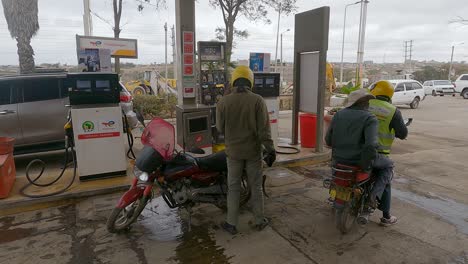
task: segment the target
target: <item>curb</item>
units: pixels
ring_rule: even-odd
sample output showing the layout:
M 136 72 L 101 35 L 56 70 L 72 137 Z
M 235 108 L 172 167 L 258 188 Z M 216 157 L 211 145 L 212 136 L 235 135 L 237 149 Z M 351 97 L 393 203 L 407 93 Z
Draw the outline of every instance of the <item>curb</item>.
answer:
M 295 159 L 283 161 L 276 162 L 274 166 L 278 166 L 290 168 L 290 167 L 294 167 L 312 165 L 330 161 L 331 157 L 331 152 L 327 152 L 325 153 L 321 153 L 310 157 L 306 157 Z
M 94 196 L 114 193 L 128 190 L 131 184 L 123 184 L 115 186 L 96 189 L 85 190 L 77 192 L 67 192 L 53 196 L 41 198 L 30 198 L 24 199 L 17 201 L 0 201 L 0 216 L 3 216 L 17 213 L 46 208 L 58 206 L 68 204 L 74 203 L 77 199 L 90 197 Z

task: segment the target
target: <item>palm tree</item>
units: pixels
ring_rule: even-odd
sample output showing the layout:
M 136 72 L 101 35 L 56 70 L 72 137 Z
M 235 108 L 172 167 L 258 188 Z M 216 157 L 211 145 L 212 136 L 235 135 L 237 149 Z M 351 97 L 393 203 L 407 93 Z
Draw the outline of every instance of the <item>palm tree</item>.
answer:
M 16 39 L 18 50 L 20 73 L 28 73 L 33 72 L 35 67 L 34 58 L 34 52 L 30 43 L 32 38 L 37 32 L 39 30 L 38 15 L 38 0 L 2 0 L 4 12 L 10 34 L 12 38 Z

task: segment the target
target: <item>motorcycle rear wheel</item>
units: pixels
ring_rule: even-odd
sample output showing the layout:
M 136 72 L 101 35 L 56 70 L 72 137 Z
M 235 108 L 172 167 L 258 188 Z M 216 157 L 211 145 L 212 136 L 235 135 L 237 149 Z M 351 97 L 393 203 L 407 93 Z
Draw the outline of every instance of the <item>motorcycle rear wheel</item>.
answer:
M 131 225 L 136 221 L 138 217 L 141 213 L 150 199 L 150 196 L 143 196 L 139 199 L 138 199 L 126 207 L 122 208 L 115 207 L 111 213 L 108 219 L 107 224 L 107 230 L 111 233 L 117 233 L 127 231 L 129 230 Z
M 335 217 L 336 225 L 337 229 L 343 234 L 347 233 L 353 228 L 356 221 L 356 214 L 355 216 L 351 207 L 351 203 L 347 202 L 344 206 L 343 208 L 337 208 L 336 211 Z

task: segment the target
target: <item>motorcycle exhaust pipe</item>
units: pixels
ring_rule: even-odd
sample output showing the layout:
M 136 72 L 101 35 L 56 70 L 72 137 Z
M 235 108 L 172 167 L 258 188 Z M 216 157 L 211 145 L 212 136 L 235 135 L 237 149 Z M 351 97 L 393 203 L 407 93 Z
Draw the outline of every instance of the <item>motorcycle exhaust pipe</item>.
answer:
M 369 218 L 370 214 L 368 213 L 365 213 L 361 214 L 357 217 L 356 222 L 360 225 L 365 225 L 369 222 Z

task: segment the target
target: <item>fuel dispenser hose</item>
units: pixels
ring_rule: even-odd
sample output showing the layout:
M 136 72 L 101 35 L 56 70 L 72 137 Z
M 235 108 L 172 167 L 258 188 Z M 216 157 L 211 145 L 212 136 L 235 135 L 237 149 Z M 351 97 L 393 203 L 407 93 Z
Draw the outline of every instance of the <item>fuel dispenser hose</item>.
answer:
M 36 183 L 42 176 L 46 166 L 45 162 L 39 159 L 34 159 L 27 165 L 26 170 L 26 177 L 29 183 L 24 186 L 20 189 L 20 193 L 25 196 L 31 198 L 42 198 L 51 196 L 63 193 L 72 186 L 75 180 L 77 167 L 76 164 L 76 158 L 73 146 L 66 146 L 65 153 L 65 158 L 62 170 L 58 177 L 50 182 L 46 183 Z M 54 192 L 43 194 L 30 194 L 25 192 L 26 189 L 31 186 L 42 187 L 48 187 L 54 184 L 61 179 L 65 172 L 68 167 L 69 161 L 69 152 L 71 152 L 73 167 L 73 177 L 67 185 L 61 189 Z M 31 168 L 35 163 L 40 164 L 40 173 L 33 179 L 31 178 L 30 173 Z
M 20 193 L 25 196 L 31 198 L 42 198 L 51 196 L 63 193 L 70 188 L 73 184 L 76 178 L 77 171 L 76 154 L 74 150 L 74 146 L 73 137 L 71 126 L 71 118 L 67 123 L 64 128 L 65 129 L 66 139 L 65 158 L 62 170 L 57 178 L 47 183 L 40 183 L 36 182 L 42 177 L 46 167 L 46 164 L 43 160 L 37 159 L 32 160 L 26 167 L 26 176 L 28 183 L 20 189 Z M 44 194 L 34 194 L 26 193 L 26 189 L 32 186 L 41 187 L 48 187 L 54 184 L 60 180 L 63 176 L 66 170 L 69 166 L 70 160 L 70 152 L 71 154 L 71 162 L 73 165 L 73 176 L 69 183 L 63 188 L 53 192 Z M 124 115 L 124 121 L 125 129 L 127 132 L 127 138 L 129 145 L 129 149 L 126 154 L 129 159 L 135 159 L 135 154 L 133 148 L 134 141 L 132 132 L 125 114 Z M 38 175 L 33 179 L 30 175 L 31 168 L 36 164 L 40 164 L 40 171 Z

